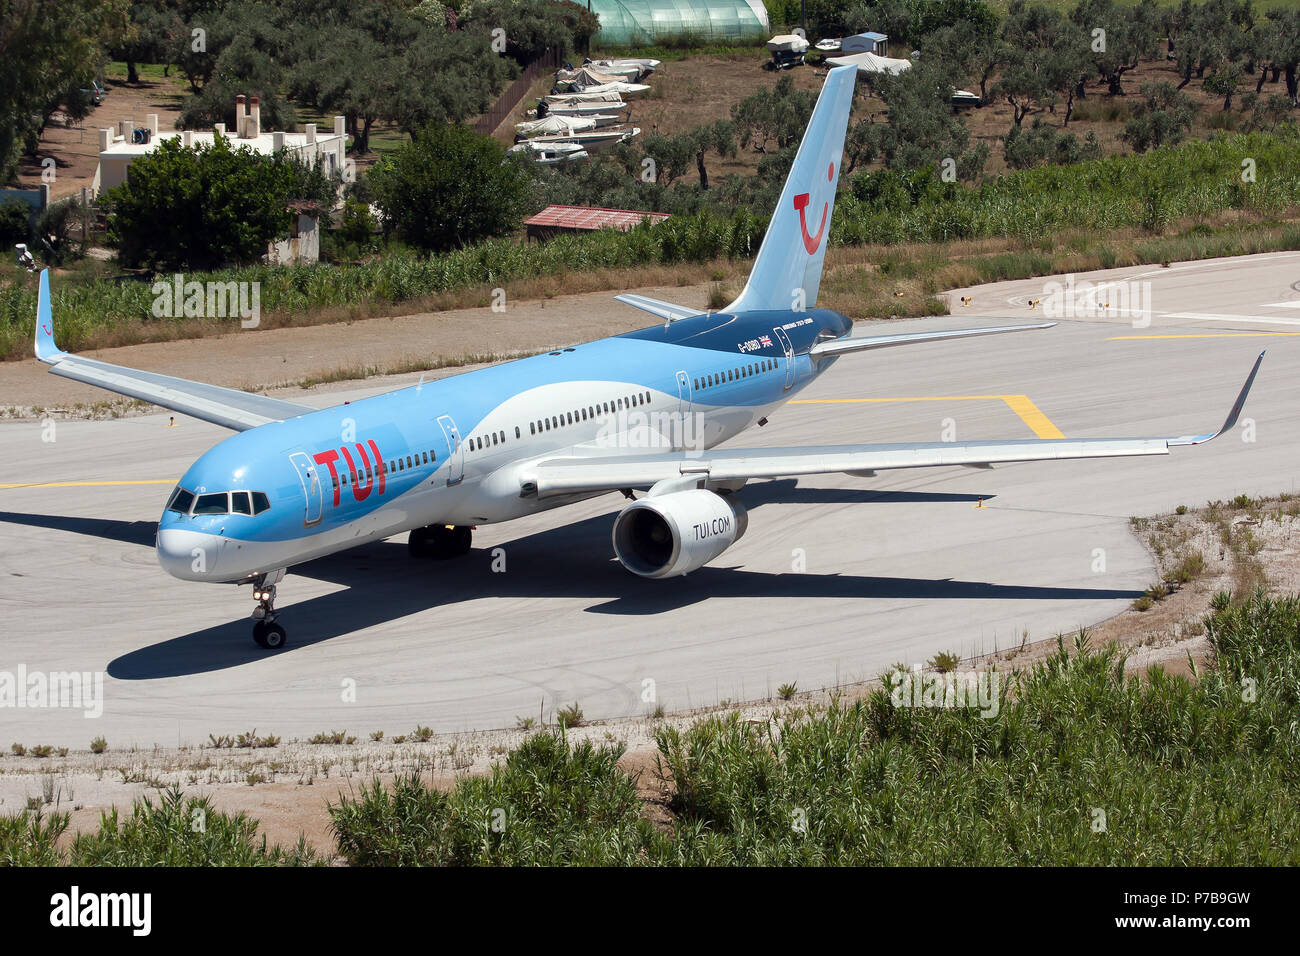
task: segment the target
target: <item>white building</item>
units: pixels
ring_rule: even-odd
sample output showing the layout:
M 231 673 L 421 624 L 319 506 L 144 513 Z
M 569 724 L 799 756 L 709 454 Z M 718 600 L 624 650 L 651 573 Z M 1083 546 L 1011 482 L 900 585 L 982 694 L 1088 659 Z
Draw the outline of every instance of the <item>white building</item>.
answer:
M 344 169 L 347 142 L 345 116 L 335 116 L 333 132 L 319 133 L 316 124 L 306 124 L 302 133 L 264 132 L 261 127 L 260 97 L 238 95 L 236 99 L 236 129 L 228 132 L 225 124 L 217 124 L 211 132 L 184 131 L 164 133 L 159 131 L 158 114 L 147 114 L 144 135 L 137 137 L 134 122 L 124 119 L 116 129 L 100 129 L 99 134 L 99 163 L 91 189 L 92 197 L 120 185 L 128 178 L 130 165 L 136 158 L 152 151 L 164 140 L 177 139 L 186 147 L 213 143 L 217 136 L 225 137 L 233 148 L 247 148 L 267 156 L 284 149 L 309 166 L 324 164 L 326 174 L 334 176 Z M 310 210 L 295 208 L 292 238 L 273 245 L 269 252 L 269 261 L 283 263 L 317 260 L 319 245 L 317 218 Z

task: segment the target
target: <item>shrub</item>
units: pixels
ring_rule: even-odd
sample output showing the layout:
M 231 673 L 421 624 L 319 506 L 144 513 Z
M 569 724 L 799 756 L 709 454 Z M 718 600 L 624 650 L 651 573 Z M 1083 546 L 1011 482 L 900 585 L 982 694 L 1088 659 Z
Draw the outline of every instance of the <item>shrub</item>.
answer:
M 413 140 L 383 157 L 368 173 L 369 185 L 382 212 L 384 228 L 414 246 L 431 251 L 447 251 L 511 233 L 519 227 L 528 206 L 531 175 L 523 160 L 508 156 L 500 144 L 459 124 L 432 124 L 414 135 Z

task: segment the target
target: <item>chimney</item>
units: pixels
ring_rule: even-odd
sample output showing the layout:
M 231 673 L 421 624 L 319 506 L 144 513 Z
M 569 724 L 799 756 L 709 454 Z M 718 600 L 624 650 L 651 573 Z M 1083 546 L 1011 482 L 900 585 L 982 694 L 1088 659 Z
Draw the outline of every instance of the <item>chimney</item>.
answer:
M 183 147 L 188 148 L 192 147 L 193 143 L 193 132 L 189 130 L 182 131 L 182 143 Z
M 108 150 L 111 146 L 114 134 L 112 129 L 107 128 L 103 128 L 98 131 L 99 150 L 102 152 Z
M 120 134 L 126 142 L 130 142 L 131 136 L 132 121 L 128 119 L 119 120 L 118 127 L 119 136 Z
M 214 143 L 216 137 L 220 137 L 224 139 L 226 135 L 226 124 L 222 123 L 214 124 Z
M 246 98 L 244 94 L 237 94 L 235 100 L 235 125 L 236 133 L 239 138 L 245 138 L 247 135 L 247 119 Z
M 272 146 L 274 151 L 279 151 L 285 149 L 285 133 L 282 131 L 276 131 L 272 132 L 273 142 Z
M 313 146 L 316 142 L 316 124 L 312 123 L 305 124 L 306 143 Z
M 146 125 L 152 136 L 156 138 L 159 132 L 158 114 L 147 114 Z
M 344 116 L 340 115 L 336 115 L 334 118 L 334 135 L 342 138 L 345 134 L 346 126 L 346 120 Z
M 261 134 L 260 111 L 260 97 L 256 95 L 251 97 L 251 112 L 250 127 L 248 133 L 248 138 L 258 138 Z

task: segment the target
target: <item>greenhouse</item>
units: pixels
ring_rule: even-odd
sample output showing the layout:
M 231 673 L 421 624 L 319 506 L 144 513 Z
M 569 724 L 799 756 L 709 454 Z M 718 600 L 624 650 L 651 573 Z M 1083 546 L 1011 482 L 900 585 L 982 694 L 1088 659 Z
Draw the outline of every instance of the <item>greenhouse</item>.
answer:
M 601 29 L 593 41 L 601 46 L 640 46 L 690 41 L 721 43 L 766 40 L 770 31 L 769 19 L 762 0 L 588 0 L 589 9 L 600 19 Z

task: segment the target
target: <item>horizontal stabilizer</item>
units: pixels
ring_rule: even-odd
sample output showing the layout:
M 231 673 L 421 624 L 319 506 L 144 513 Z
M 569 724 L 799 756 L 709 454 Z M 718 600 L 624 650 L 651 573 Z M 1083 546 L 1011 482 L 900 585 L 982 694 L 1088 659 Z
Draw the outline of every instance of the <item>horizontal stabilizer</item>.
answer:
M 810 350 L 811 356 L 820 357 L 898 346 L 951 339 L 1051 328 L 1055 323 L 1037 324 L 926 332 L 889 334 L 885 335 L 848 337 L 817 343 Z
M 669 322 L 704 314 L 701 310 L 684 307 L 643 296 L 627 293 L 613 297 L 618 301 L 657 316 Z

